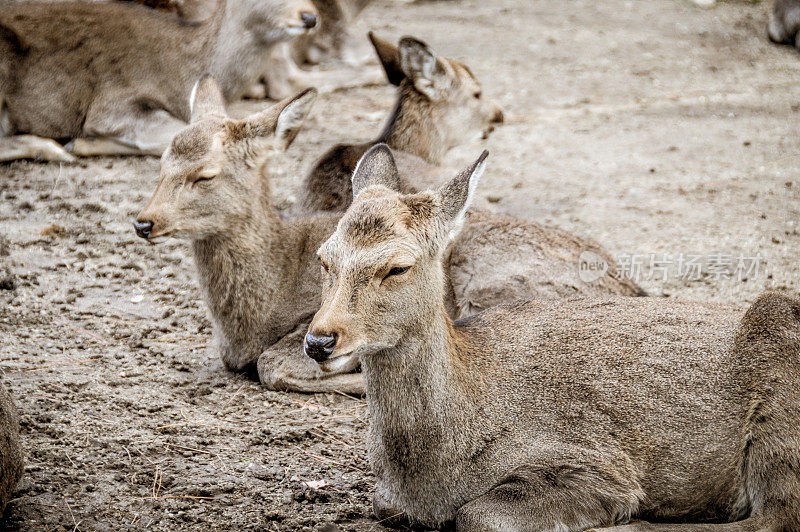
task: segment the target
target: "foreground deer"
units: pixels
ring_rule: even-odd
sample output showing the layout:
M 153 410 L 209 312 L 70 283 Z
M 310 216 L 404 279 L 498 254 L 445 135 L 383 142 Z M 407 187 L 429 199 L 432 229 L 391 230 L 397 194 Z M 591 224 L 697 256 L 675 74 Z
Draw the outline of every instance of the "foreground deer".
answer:
M 226 366 L 237 371 L 257 364 L 260 381 L 272 388 L 311 392 L 336 390 L 362 393 L 361 375 L 344 375 L 359 366 L 356 357 L 319 365 L 303 355 L 302 342 L 309 320 L 319 307 L 320 271 L 315 251 L 334 231 L 341 214 L 333 213 L 282 217 L 272 202 L 268 175 L 261 174 L 265 161 L 293 141 L 314 98 L 314 92 L 306 92 L 245 120 L 227 119 L 222 96 L 211 77 L 205 77 L 197 87 L 191 124 L 176 136 L 162 158 L 161 182 L 135 224 L 138 235 L 154 243 L 172 235 L 191 241 L 199 277 L 215 327 L 221 357 Z M 641 291 L 633 282 L 608 276 L 591 285 L 578 279 L 577 256 L 586 249 L 605 257 L 614 268 L 613 260 L 596 244 L 559 231 L 504 217 L 474 213 L 449 253 L 448 309 L 454 317 L 465 316 L 492 305 L 522 297 L 556 297 L 578 293 L 638 295 Z M 395 167 L 387 179 L 399 180 Z
M 403 37 L 397 47 L 370 34 L 369 35 L 390 82 L 398 87 L 398 96 L 394 111 L 383 132 L 376 140 L 360 144 L 345 144 L 335 146 L 318 161 L 305 179 L 299 205 L 303 210 L 345 210 L 352 200 L 351 177 L 359 158 L 372 146 L 378 143 L 386 143 L 392 148 L 404 176 L 415 176 L 415 185 L 420 186 L 419 175 L 432 176 L 427 182 L 435 182 L 439 169 L 430 166 L 440 164 L 447 151 L 457 145 L 482 134 L 485 138 L 496 124 L 502 122 L 503 114 L 498 106 L 484 97 L 480 85 L 467 67 L 455 60 L 437 57 L 434 51 L 424 43 L 411 37 Z M 408 191 L 414 189 L 406 183 Z
M 323 364 L 360 356 L 370 410 L 369 451 L 377 481 L 374 505 L 380 519 L 401 514 L 415 524 L 438 526 L 454 520 L 459 531 L 511 530 L 575 531 L 626 523 L 631 517 L 676 522 L 745 521 L 697 527 L 638 524 L 619 530 L 800 530 L 800 301 L 775 294 L 762 295 L 745 315 L 724 306 L 641 298 L 545 300 L 514 303 L 453 323 L 446 312 L 446 249 L 462 223 L 484 167 L 485 156 L 436 191 L 405 195 L 383 186 L 392 164 L 389 150 L 381 146 L 371 149 L 353 177 L 355 200 L 319 253 L 323 269 L 323 304 L 311 323 L 305 350 Z
M 775 0 L 772 12 L 768 26 L 768 37 L 774 42 L 780 44 L 790 44 L 800 49 L 800 42 L 798 39 L 798 31 L 800 31 L 800 0 Z
M 4 385 L 0 382 L 0 515 L 1 515 L 17 483 L 23 474 L 24 466 L 19 435 L 19 417 L 13 400 Z
M 189 120 L 189 98 L 192 87 L 206 70 L 219 79 L 225 98 L 233 101 L 263 73 L 270 48 L 279 42 L 308 32 L 316 23 L 316 13 L 310 0 L 220 0 L 205 22 L 189 23 L 175 16 L 139 6 L 122 3 L 61 2 L 23 2 L 4 6 L 0 12 L 0 161 L 30 157 L 69 162 L 77 155 L 148 153 L 160 155 L 174 134 Z M 52 139 L 73 139 L 69 153 Z

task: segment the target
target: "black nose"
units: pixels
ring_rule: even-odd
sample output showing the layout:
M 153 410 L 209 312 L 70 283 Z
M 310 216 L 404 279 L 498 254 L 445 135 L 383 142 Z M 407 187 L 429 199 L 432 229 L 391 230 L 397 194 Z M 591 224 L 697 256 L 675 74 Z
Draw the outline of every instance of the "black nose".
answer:
M 306 28 L 310 29 L 315 27 L 317 23 L 317 17 L 314 13 L 308 12 L 302 12 L 300 16 L 303 23 Z
M 333 353 L 337 340 L 337 336 L 336 334 L 316 336 L 309 333 L 305 338 L 304 350 L 306 355 L 318 362 L 322 362 L 328 359 Z
M 137 235 L 142 238 L 147 239 L 151 232 L 153 227 L 153 223 L 148 221 L 144 222 L 134 221 L 133 226 L 135 230 Z

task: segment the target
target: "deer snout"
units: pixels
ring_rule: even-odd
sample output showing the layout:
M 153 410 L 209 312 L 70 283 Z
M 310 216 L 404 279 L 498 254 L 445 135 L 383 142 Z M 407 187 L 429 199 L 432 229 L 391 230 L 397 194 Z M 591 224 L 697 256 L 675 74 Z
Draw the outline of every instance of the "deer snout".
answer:
M 329 359 L 333 353 L 335 349 L 338 337 L 336 333 L 316 335 L 309 333 L 305 336 L 304 347 L 304 353 L 308 356 L 319 363 L 323 362 Z
M 136 220 L 133 222 L 133 226 L 138 236 L 144 239 L 148 239 L 152 231 L 153 227 L 153 223 L 150 221 L 142 221 Z
M 300 18 L 305 28 L 310 29 L 314 28 L 317 24 L 317 16 L 314 12 L 305 11 L 300 13 Z

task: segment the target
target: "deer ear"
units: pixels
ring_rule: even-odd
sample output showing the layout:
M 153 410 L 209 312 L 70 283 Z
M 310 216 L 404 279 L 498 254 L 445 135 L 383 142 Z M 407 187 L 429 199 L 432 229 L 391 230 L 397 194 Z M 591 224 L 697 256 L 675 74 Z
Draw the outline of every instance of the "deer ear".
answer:
M 215 78 L 210 74 L 206 72 L 198 81 L 193 88 L 190 97 L 190 108 L 191 112 L 190 123 L 206 118 L 213 117 L 226 118 L 226 114 L 224 97 Z
M 312 87 L 303 91 L 290 100 L 280 113 L 277 120 L 276 131 L 276 145 L 283 150 L 287 149 L 294 140 L 302 127 L 309 112 L 318 94 L 317 90 Z
M 407 77 L 403 71 L 401 65 L 399 49 L 390 43 L 376 36 L 370 30 L 368 36 L 376 52 L 385 72 L 387 79 L 392 85 L 399 86 L 402 81 Z
M 275 135 L 275 147 L 280 150 L 285 150 L 295 138 L 299 132 L 311 107 L 317 96 L 317 90 L 310 88 L 267 109 L 248 118 L 245 122 L 247 127 L 245 137 L 254 138 Z
M 417 90 L 431 99 L 437 99 L 439 95 L 439 88 L 443 86 L 446 79 L 446 72 L 434 51 L 423 42 L 411 37 L 404 37 L 400 40 L 399 48 L 401 68 L 405 74 L 413 83 Z
M 399 173 L 392 152 L 386 144 L 377 144 L 368 150 L 362 157 L 358 163 L 352 177 L 352 181 L 353 195 L 354 199 L 366 188 L 373 185 L 382 185 L 396 191 L 400 191 L 400 180 Z
M 450 234 L 451 238 L 459 231 L 466 212 L 472 202 L 475 191 L 486 166 L 486 162 L 489 152 L 485 150 L 472 165 L 462 171 L 452 179 L 440 187 L 437 193 L 440 197 L 441 215 L 446 225 L 450 227 Z

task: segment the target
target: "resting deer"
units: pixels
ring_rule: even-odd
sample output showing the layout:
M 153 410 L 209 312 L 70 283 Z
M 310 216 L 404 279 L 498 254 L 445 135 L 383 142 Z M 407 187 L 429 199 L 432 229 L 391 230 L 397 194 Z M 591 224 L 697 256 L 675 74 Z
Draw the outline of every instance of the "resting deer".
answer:
M 767 29 L 769 38 L 774 42 L 780 44 L 790 44 L 800 49 L 800 40 L 798 40 L 798 32 L 800 29 L 800 0 L 775 0 L 772 12 Z
M 365 65 L 366 60 L 358 56 L 359 48 L 347 29 L 356 17 L 371 0 L 350 1 L 338 0 L 313 0 L 319 14 L 320 28 L 311 35 L 302 36 L 278 46 L 271 52 L 269 62 L 261 83 L 248 90 L 247 96 L 254 98 L 267 97 L 274 99 L 282 99 L 306 87 L 312 86 L 323 93 L 346 88 L 380 84 L 382 79 L 378 71 Z M 338 67 L 319 70 L 306 70 L 299 67 L 304 63 L 318 64 L 324 61 L 338 63 Z
M 155 243 L 172 236 L 191 241 L 200 283 L 213 320 L 222 360 L 229 369 L 241 370 L 257 365 L 260 380 L 270 388 L 312 392 L 337 390 L 355 393 L 364 391 L 360 375 L 344 375 L 358 367 L 358 359 L 339 359 L 336 363 L 319 365 L 303 355 L 302 342 L 309 320 L 319 307 L 320 272 L 315 250 L 334 232 L 341 213 L 322 213 L 282 217 L 271 199 L 269 176 L 262 173 L 265 162 L 294 139 L 315 95 L 311 90 L 242 121 L 226 117 L 223 98 L 211 77 L 205 77 L 197 86 L 191 124 L 176 136 L 162 158 L 160 183 L 134 225 L 139 236 Z M 578 277 L 577 256 L 584 250 L 592 250 L 614 264 L 606 252 L 594 243 L 562 232 L 501 216 L 478 214 L 469 216 L 464 233 L 455 241 L 448 258 L 448 309 L 454 317 L 465 316 L 492 305 L 522 297 L 556 297 L 579 293 L 636 295 L 641 291 L 634 283 L 608 275 L 594 284 L 583 283 Z
M 178 17 L 141 6 L 119 3 L 66 2 L 24 2 L 4 6 L 0 13 L 0 161 L 31 157 L 60 161 L 74 161 L 74 156 L 142 153 L 160 155 L 173 136 L 189 119 L 190 90 L 205 71 L 215 74 L 228 101 L 238 98 L 263 72 L 270 48 L 279 42 L 306 33 L 316 25 L 316 11 L 308 0 L 219 0 L 212 13 L 204 22 L 187 22 Z M 52 139 L 74 139 L 66 151 Z
M 330 210 L 345 211 L 352 198 L 350 179 L 360 157 L 372 146 L 378 143 L 386 143 L 394 152 L 403 176 L 415 176 L 414 185 L 418 186 L 436 182 L 439 170 L 431 165 L 439 165 L 447 151 L 457 145 L 480 135 L 487 137 L 495 125 L 503 121 L 503 113 L 496 104 L 484 97 L 480 84 L 466 66 L 454 60 L 440 57 L 424 43 L 412 37 L 403 37 L 396 47 L 370 33 L 369 37 L 379 57 L 389 81 L 398 87 L 397 101 L 393 112 L 383 132 L 376 140 L 360 144 L 344 144 L 333 147 L 315 165 L 305 179 L 298 204 L 301 209 L 309 211 Z M 432 177 L 425 184 L 419 181 L 420 175 Z M 407 183 L 406 188 L 409 192 L 415 188 Z
M 744 316 L 731 307 L 645 298 L 538 300 L 502 305 L 454 324 L 446 311 L 446 258 L 449 242 L 459 230 L 485 164 L 485 155 L 436 191 L 405 195 L 385 185 L 392 172 L 390 150 L 380 146 L 370 150 L 352 178 L 356 199 L 319 251 L 323 271 L 323 303 L 310 325 L 305 351 L 322 364 L 360 356 L 370 414 L 368 449 L 376 479 L 375 512 L 379 519 L 402 515 L 414 524 L 436 527 L 454 521 L 458 531 L 514 530 L 567 532 L 625 524 L 631 518 L 679 522 L 718 522 L 703 526 L 634 524 L 618 530 L 797 531 L 800 523 L 800 300 L 774 294 L 762 295 Z

